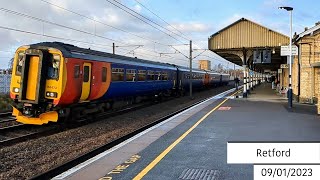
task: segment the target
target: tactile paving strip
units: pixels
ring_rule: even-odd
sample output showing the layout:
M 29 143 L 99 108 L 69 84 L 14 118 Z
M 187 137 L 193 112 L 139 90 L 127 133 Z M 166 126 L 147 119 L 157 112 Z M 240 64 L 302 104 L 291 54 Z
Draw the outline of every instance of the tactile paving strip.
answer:
M 192 169 L 186 168 L 179 177 L 179 179 L 188 180 L 218 180 L 219 172 L 218 170 L 214 170 L 200 169 Z

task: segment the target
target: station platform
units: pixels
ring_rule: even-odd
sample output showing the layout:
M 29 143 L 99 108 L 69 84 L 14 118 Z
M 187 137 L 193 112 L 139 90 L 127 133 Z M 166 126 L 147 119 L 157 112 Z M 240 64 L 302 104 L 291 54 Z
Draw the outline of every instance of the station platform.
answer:
M 216 180 L 225 179 L 232 180 L 236 179 L 241 180 L 248 180 L 253 179 L 253 165 L 227 164 L 227 141 L 318 141 L 320 138 L 320 124 L 319 117 L 313 111 L 313 106 L 304 106 L 300 108 L 294 104 L 294 108 L 290 109 L 286 107 L 286 99 L 281 95 L 277 95 L 275 91 L 271 89 L 271 85 L 267 83 L 263 83 L 252 91 L 247 98 L 234 98 L 237 93 L 234 89 L 216 96 L 208 100 L 169 119 L 162 123 L 143 132 L 121 144 L 73 168 L 55 177 L 54 179 L 105 179 L 157 179 L 161 180 L 166 179 L 212 179 Z

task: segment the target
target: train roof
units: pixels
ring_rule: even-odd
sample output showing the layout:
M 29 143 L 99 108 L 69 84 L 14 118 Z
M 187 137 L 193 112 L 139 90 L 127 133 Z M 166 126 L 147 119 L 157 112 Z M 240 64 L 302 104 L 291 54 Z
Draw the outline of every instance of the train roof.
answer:
M 176 65 L 172 64 L 153 61 L 136 58 L 129 57 L 103 52 L 90 49 L 82 48 L 70 44 L 66 44 L 61 42 L 40 42 L 42 43 L 33 44 L 29 47 L 42 49 L 53 48 L 57 49 L 61 51 L 64 57 L 69 58 L 78 58 L 91 60 L 102 61 L 106 61 L 114 63 L 122 63 L 124 64 L 150 66 L 156 68 L 161 68 L 176 69 Z

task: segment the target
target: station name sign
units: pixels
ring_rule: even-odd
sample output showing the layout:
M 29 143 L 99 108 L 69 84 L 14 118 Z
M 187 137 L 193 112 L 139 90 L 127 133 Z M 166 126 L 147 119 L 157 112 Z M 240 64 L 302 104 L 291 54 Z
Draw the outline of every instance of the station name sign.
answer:
M 289 46 L 281 46 L 281 56 L 289 56 L 290 54 L 290 50 Z M 298 55 L 298 47 L 294 45 L 292 45 L 292 55 Z

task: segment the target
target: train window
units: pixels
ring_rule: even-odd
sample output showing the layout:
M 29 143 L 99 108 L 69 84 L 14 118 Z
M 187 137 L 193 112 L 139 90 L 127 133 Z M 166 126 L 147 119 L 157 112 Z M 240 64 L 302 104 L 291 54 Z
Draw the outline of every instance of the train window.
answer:
M 138 81 L 145 81 L 146 79 L 146 70 L 138 70 Z
M 174 72 L 172 74 L 172 79 L 175 80 L 177 79 L 177 74 L 178 73 Z
M 154 80 L 154 71 L 152 71 L 148 70 L 148 80 Z
M 74 68 L 74 78 L 79 78 L 80 76 L 80 65 L 75 65 Z
M 56 54 L 53 54 L 51 61 L 49 62 L 48 69 L 48 79 L 58 79 L 59 73 L 60 59 L 60 55 Z
M 107 80 L 107 68 L 106 67 L 102 67 L 102 82 L 106 82 Z
M 166 72 L 162 72 L 162 79 L 164 80 L 168 80 L 168 73 Z
M 112 81 L 124 81 L 124 69 L 122 68 L 112 68 Z
M 135 69 L 127 69 L 126 72 L 126 81 L 135 81 L 136 71 Z
M 20 51 L 19 53 L 18 51 L 18 56 L 16 70 L 16 75 L 19 76 L 20 76 L 22 72 L 23 60 L 24 56 L 24 52 Z
M 160 71 L 156 71 L 155 74 L 155 80 L 162 80 L 161 72 Z
M 88 82 L 89 80 L 89 66 L 84 66 L 84 73 L 83 82 Z

